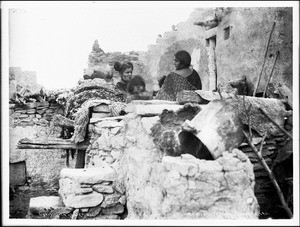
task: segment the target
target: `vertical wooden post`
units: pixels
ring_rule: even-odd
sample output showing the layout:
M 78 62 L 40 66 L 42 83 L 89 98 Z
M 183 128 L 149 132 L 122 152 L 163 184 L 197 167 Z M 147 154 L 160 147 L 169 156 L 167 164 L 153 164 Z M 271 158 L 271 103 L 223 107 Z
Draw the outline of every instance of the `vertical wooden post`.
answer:
M 85 164 L 85 156 L 86 150 L 83 150 L 77 149 L 77 156 L 76 161 L 75 168 L 84 168 Z
M 217 77 L 216 60 L 215 54 L 216 42 L 216 36 L 212 36 L 214 37 L 209 38 L 208 56 L 209 64 L 208 62 L 209 74 L 209 90 L 213 90 L 217 89 Z

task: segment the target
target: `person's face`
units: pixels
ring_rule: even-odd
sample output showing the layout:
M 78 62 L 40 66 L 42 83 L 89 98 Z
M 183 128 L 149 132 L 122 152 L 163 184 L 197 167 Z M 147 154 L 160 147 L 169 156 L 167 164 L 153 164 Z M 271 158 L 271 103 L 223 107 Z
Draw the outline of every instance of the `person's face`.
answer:
M 132 78 L 132 73 L 133 69 L 131 68 L 126 68 L 122 75 L 122 79 L 127 82 L 131 80 Z
M 139 93 L 144 92 L 144 86 L 140 86 L 142 85 L 138 86 L 134 86 L 133 89 L 133 93 L 136 94 L 141 94 Z
M 182 68 L 180 62 L 177 60 L 175 56 L 174 57 L 174 65 L 176 70 L 177 70 Z

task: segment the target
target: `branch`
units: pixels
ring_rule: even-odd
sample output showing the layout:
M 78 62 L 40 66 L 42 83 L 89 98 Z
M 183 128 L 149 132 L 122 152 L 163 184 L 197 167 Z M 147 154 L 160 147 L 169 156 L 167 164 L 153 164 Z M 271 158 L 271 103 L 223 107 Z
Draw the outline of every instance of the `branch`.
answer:
M 293 137 L 284 129 L 273 120 L 263 109 L 259 108 L 257 109 L 262 112 L 271 122 L 275 125 L 286 135 L 291 139 L 293 139 Z
M 258 158 L 258 159 L 263 166 L 267 173 L 271 181 L 275 188 L 280 200 L 283 207 L 291 219 L 293 216 L 293 214 L 286 203 L 282 192 L 272 172 L 269 168 L 267 164 L 263 158 L 261 152 L 263 146 L 261 144 L 260 150 L 259 152 L 253 143 L 245 131 L 243 131 L 244 134 L 246 138 L 247 142 Z M 265 137 L 264 135 L 262 142 L 263 144 Z

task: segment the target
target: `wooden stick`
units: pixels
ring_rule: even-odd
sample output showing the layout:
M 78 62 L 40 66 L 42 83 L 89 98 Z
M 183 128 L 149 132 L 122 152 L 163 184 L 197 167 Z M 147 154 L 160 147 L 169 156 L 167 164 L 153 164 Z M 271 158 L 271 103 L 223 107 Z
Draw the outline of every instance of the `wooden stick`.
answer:
M 262 112 L 271 122 L 275 125 L 286 135 L 291 139 L 293 139 L 293 137 L 284 129 L 273 120 L 263 109 L 259 108 L 257 109 Z
M 272 172 L 263 158 L 261 154 L 262 145 L 260 150 L 259 152 L 245 131 L 243 131 L 244 134 L 246 138 L 247 142 L 258 158 L 258 159 L 263 166 L 267 173 L 271 181 L 275 188 L 280 200 L 283 207 L 287 213 L 290 218 L 294 217 L 293 216 L 293 214 L 289 208 L 285 200 L 282 192 Z M 263 143 L 265 137 L 264 137 L 261 143 Z
M 280 52 L 278 51 L 277 50 L 275 60 L 270 74 L 268 78 L 266 86 L 264 90 L 262 98 L 263 97 L 265 97 L 266 91 L 270 81 L 272 75 L 274 70 L 277 59 Z
M 70 154 L 69 149 L 66 149 L 66 166 L 69 167 L 69 156 Z
M 272 26 L 271 33 L 270 31 L 269 37 L 266 48 L 266 50 L 263 63 L 261 71 L 256 85 L 254 90 L 253 95 L 254 97 L 256 94 L 256 92 L 258 88 L 261 78 L 263 70 L 265 63 L 268 50 L 269 49 L 269 45 L 273 31 L 275 27 L 276 22 L 274 22 Z

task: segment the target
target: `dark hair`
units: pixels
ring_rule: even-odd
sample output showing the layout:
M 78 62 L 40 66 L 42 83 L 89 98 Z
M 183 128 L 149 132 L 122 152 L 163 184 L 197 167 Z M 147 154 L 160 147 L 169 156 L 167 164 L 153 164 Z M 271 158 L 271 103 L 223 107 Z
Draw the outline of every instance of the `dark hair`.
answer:
M 133 77 L 129 82 L 127 86 L 127 91 L 131 94 L 133 94 L 134 87 L 137 86 L 141 86 L 145 89 L 142 90 L 145 91 L 146 85 L 145 86 L 145 81 L 141 76 L 137 75 Z
M 161 88 L 166 78 L 166 75 L 162 76 L 158 81 L 159 87 Z
M 130 62 L 126 62 L 122 63 L 118 62 L 115 62 L 114 67 L 114 69 L 122 74 L 123 74 L 123 72 L 128 68 L 132 68 L 133 70 L 133 64 Z
M 186 68 L 190 67 L 191 62 L 191 58 L 190 54 L 186 51 L 185 50 L 181 50 L 177 52 L 176 52 L 174 56 L 175 56 L 175 57 L 179 62 L 182 67 L 182 68 Z

